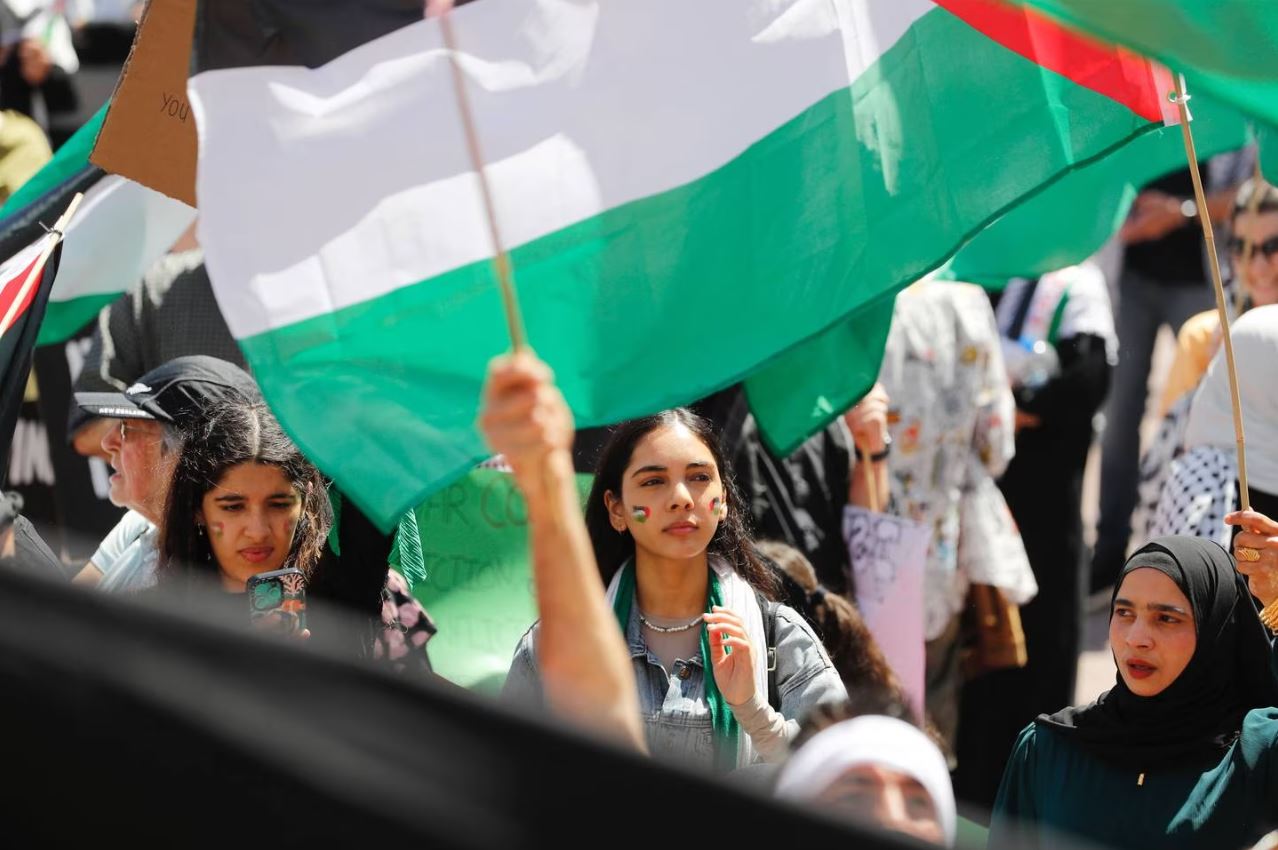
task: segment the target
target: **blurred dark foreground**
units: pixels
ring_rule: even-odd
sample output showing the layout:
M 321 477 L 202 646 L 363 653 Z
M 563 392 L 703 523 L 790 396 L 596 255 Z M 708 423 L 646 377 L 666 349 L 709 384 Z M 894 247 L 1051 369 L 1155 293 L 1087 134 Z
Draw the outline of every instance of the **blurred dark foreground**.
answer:
M 511 848 L 561 844 L 574 838 L 622 844 L 658 838 L 653 824 L 671 821 L 682 842 L 742 841 L 741 846 L 794 845 L 888 848 L 920 845 L 826 821 L 768 800 L 761 790 L 739 788 L 668 768 L 537 720 L 523 717 L 444 682 L 416 682 L 341 654 L 319 637 L 305 642 L 249 632 L 224 594 L 213 592 L 206 607 L 190 594 L 129 599 L 88 592 L 39 576 L 0 568 L 0 753 L 6 846 L 59 846 L 95 839 L 181 846 L 255 845 L 329 847 L 411 842 L 400 846 Z

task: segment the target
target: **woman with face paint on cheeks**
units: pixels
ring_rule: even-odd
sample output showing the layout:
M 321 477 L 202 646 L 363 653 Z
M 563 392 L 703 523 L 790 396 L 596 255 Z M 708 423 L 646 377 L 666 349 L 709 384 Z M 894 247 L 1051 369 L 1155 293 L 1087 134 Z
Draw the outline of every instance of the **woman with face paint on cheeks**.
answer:
M 333 519 L 322 476 L 288 438 L 263 402 L 228 402 L 185 440 L 174 472 L 161 531 L 159 573 L 161 586 L 200 578 L 213 579 L 228 594 L 243 594 L 247 580 L 254 575 L 294 566 L 309 577 L 321 555 Z
M 803 713 L 818 703 L 844 699 L 847 693 L 818 638 L 796 611 L 770 601 L 776 591 L 773 577 L 755 554 L 723 454 L 709 423 L 685 409 L 676 409 L 618 425 L 600 457 L 586 511 L 586 525 L 608 601 L 628 645 L 648 748 L 655 757 L 723 771 L 784 759 Z M 519 643 L 505 689 L 507 699 L 536 699 L 541 692 L 535 624 Z
M 1163 537 L 1132 554 L 1121 574 L 1112 598 L 1109 638 L 1118 673 L 1114 687 L 1089 705 L 1042 716 L 1023 731 L 1004 774 L 991 826 L 990 847 L 1040 848 L 1071 846 L 1059 835 L 1066 833 L 1117 848 L 1238 848 L 1250 845 L 1273 826 L 1278 789 L 1278 686 L 1273 673 L 1271 640 L 1260 622 L 1253 597 L 1229 554 L 1217 544 L 1200 538 Z

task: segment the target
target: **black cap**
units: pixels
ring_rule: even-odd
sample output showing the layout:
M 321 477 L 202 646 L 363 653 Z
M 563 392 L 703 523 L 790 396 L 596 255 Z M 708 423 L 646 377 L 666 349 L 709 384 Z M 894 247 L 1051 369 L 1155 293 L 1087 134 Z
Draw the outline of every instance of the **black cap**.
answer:
M 204 355 L 192 355 L 173 359 L 145 374 L 122 393 L 102 392 L 80 392 L 75 394 L 76 404 L 91 414 L 104 417 L 150 419 L 186 426 L 207 415 L 215 404 L 234 398 L 257 400 L 261 398 L 260 391 L 254 379 L 246 372 L 230 362 Z

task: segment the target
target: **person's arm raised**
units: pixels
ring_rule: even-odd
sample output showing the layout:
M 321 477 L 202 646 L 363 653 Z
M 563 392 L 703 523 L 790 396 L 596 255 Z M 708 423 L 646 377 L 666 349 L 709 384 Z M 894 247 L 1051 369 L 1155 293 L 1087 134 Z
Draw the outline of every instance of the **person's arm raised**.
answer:
M 518 353 L 496 359 L 490 364 L 479 427 L 493 450 L 506 458 L 527 504 L 532 567 L 540 619 L 537 654 L 545 698 L 556 714 L 584 728 L 645 751 L 636 684 L 625 642 L 606 598 L 578 500 L 571 449 L 574 430 L 571 413 L 554 383 L 550 369 L 531 353 Z
M 890 497 L 890 488 L 888 464 L 889 429 L 888 424 L 889 398 L 882 384 L 876 382 L 868 394 L 856 405 L 844 413 L 843 418 L 851 433 L 855 449 L 850 470 L 848 504 L 885 511 Z M 872 473 L 867 475 L 864 468 L 868 463 Z

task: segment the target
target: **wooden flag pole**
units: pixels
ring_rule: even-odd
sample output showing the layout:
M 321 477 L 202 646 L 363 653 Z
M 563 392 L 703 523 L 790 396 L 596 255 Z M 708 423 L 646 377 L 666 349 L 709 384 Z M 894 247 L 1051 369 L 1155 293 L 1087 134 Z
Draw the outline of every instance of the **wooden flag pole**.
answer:
M 484 158 L 466 87 L 464 74 L 458 61 L 457 42 L 450 18 L 454 0 L 425 0 L 424 15 L 429 18 L 437 18 L 448 57 L 455 94 L 469 157 L 477 178 L 494 252 L 494 268 L 502 296 L 504 310 L 513 351 L 529 351 L 523 321 L 514 285 L 512 264 L 501 237 L 492 191 L 486 175 Z M 568 525 L 567 512 L 556 497 L 571 487 L 571 472 L 560 469 L 547 458 L 543 464 L 543 495 L 552 508 L 544 518 L 547 523 L 562 531 Z
M 59 218 L 50 232 L 55 233 L 57 238 L 50 240 L 42 250 L 29 274 L 27 274 L 17 295 L 13 300 L 0 323 L 0 339 L 9 331 L 16 320 L 20 309 L 30 295 L 31 290 L 41 278 L 43 270 L 54 249 L 63 238 L 67 227 L 83 199 L 83 193 L 76 193 L 63 215 Z
M 1199 217 L 1206 243 L 1221 328 L 1233 415 L 1237 455 L 1238 478 L 1242 510 L 1250 510 L 1250 503 L 1245 452 L 1245 439 L 1236 368 L 1236 361 L 1230 329 L 1230 323 L 1208 205 L 1198 164 L 1198 159 L 1190 125 L 1191 119 L 1183 74 L 1176 76 L 1176 90 L 1174 99 L 1179 109 L 1184 142 L 1192 178 Z
M 458 53 L 451 18 L 452 0 L 437 2 L 432 1 L 426 5 L 426 15 L 438 18 L 450 66 L 452 79 L 469 157 L 478 180 L 486 219 L 494 252 L 493 263 L 501 294 L 512 347 L 517 351 L 527 347 L 523 321 L 514 285 L 512 265 L 501 237 L 491 188 L 486 175 L 483 155 L 466 88 L 465 78 L 457 58 Z
M 1244 430 L 1232 337 L 1214 236 L 1191 129 L 1187 95 L 1183 75 L 1177 74 L 1175 100 L 1179 108 L 1183 135 L 1201 223 L 1206 242 L 1209 265 L 1211 270 L 1222 334 L 1232 407 L 1237 451 L 1238 480 L 1241 510 L 1250 510 L 1250 500 L 1247 479 Z M 1278 631 L 1278 599 L 1265 607 L 1259 614 L 1261 622 L 1272 631 Z

